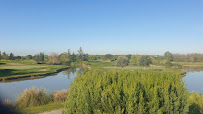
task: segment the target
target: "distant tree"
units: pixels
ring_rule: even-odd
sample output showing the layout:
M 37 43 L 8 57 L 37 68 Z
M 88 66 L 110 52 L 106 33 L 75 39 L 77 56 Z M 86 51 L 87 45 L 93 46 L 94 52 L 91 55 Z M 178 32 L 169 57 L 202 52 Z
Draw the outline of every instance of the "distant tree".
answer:
M 78 61 L 83 61 L 84 57 L 84 53 L 81 47 L 80 48 L 78 51 Z
M 61 64 L 61 60 L 58 54 L 54 53 L 52 53 L 49 57 L 49 62 L 54 65 L 57 65 Z
M 164 58 L 169 61 L 173 61 L 173 57 L 172 53 L 171 53 L 168 51 L 164 53 Z
M 103 59 L 105 60 L 109 60 L 113 58 L 113 55 L 109 54 L 106 54 Z
M 80 62 L 84 61 L 88 61 L 88 54 L 85 54 L 82 49 L 81 46 L 79 50 L 78 49 L 78 54 L 77 61 L 81 61 Z
M 9 60 L 14 60 L 15 59 L 13 53 L 10 53 Z
M 4 59 L 8 60 L 9 58 L 9 56 L 5 53 L 7 52 L 3 52 L 2 57 L 2 59 Z
M 15 56 L 15 59 L 20 60 L 21 58 L 21 56 Z
M 132 56 L 133 55 L 129 54 L 125 56 L 128 57 L 129 61 L 130 60 Z
M 26 60 L 28 60 L 32 59 L 32 55 L 27 55 L 26 58 Z
M 118 67 L 122 67 L 122 69 L 129 64 L 129 59 L 127 57 L 123 56 L 119 56 L 117 60 L 116 65 Z
M 1 52 L 0 50 L 0 61 L 2 57 Z
M 139 64 L 139 56 L 137 55 L 132 55 L 130 61 L 130 63 L 135 65 L 138 64 Z
M 97 60 L 97 59 L 96 55 L 89 55 L 88 58 L 88 60 L 93 61 L 93 60 Z
M 140 57 L 139 61 L 139 65 L 142 66 L 148 66 L 153 63 L 152 62 L 152 61 L 150 57 L 151 56 L 145 55 L 144 55 Z
M 40 52 L 40 54 L 35 55 L 34 60 L 38 63 L 42 63 L 44 60 L 44 53 Z
M 71 62 L 76 62 L 77 57 L 74 52 L 73 52 L 71 56 Z

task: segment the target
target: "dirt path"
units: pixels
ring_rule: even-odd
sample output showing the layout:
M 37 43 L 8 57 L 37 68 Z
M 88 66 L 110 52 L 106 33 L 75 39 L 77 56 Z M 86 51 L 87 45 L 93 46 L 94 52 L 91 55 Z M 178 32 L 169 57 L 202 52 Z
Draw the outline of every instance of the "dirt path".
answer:
M 40 113 L 38 114 L 62 114 L 62 110 L 64 109 L 58 109 L 50 111 L 46 112 Z

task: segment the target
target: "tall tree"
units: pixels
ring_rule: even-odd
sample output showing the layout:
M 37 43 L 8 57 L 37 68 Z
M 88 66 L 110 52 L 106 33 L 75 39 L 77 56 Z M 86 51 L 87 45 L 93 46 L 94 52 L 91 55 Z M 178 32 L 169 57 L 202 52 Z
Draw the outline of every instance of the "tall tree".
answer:
M 172 53 L 171 53 L 168 51 L 164 53 L 164 58 L 169 61 L 173 61 L 173 57 Z
M 139 61 L 139 65 L 142 66 L 148 66 L 153 63 L 152 62 L 152 61 L 150 57 L 151 56 L 145 55 L 144 55 L 140 57 Z
M 2 57 L 2 59 L 4 59 L 8 60 L 9 58 L 7 54 L 5 53 L 7 52 L 3 52 Z
M 71 56 L 71 62 L 76 62 L 77 57 L 74 52 L 73 52 Z
M 129 64 L 129 59 L 125 56 L 126 57 L 120 56 L 119 56 L 116 63 L 116 66 L 121 67 L 122 67 L 122 69 Z
M 9 60 L 14 60 L 15 59 L 13 53 L 10 53 Z
M 0 61 L 2 57 L 1 52 L 0 50 Z
M 83 61 L 84 57 L 84 53 L 81 47 L 80 48 L 78 51 L 78 55 L 79 53 L 78 58 L 79 60 L 77 61 Z

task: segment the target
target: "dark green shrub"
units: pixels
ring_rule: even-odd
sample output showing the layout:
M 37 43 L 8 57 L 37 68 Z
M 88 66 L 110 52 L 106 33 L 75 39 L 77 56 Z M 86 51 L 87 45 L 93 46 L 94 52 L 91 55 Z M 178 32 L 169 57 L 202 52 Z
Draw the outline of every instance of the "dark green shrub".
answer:
M 153 70 L 148 71 L 144 70 L 128 71 L 117 71 L 97 70 L 93 70 L 82 74 L 81 76 L 76 77 L 75 81 L 71 85 L 68 98 L 66 102 L 65 107 L 64 113 L 92 114 L 93 113 L 97 114 L 104 113 L 139 113 L 153 114 L 160 113 L 175 113 L 173 114 L 183 113 L 183 114 L 188 112 L 188 105 L 187 101 L 188 95 L 186 88 L 183 83 L 180 76 L 173 74 L 161 71 L 151 71 Z

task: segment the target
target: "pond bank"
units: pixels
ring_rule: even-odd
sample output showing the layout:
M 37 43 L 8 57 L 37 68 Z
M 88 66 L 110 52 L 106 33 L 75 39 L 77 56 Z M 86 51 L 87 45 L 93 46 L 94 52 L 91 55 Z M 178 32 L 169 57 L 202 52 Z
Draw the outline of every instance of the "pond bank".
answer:
M 3 82 L 7 80 L 12 80 L 24 78 L 29 78 L 29 77 L 33 78 L 37 76 L 46 76 L 55 74 L 60 72 L 64 70 L 66 70 L 70 68 L 70 66 L 63 68 L 61 68 L 53 72 L 42 73 L 38 73 L 33 75 L 28 74 L 30 75 L 17 76 L 13 77 L 6 77 L 0 78 L 0 82 Z

